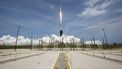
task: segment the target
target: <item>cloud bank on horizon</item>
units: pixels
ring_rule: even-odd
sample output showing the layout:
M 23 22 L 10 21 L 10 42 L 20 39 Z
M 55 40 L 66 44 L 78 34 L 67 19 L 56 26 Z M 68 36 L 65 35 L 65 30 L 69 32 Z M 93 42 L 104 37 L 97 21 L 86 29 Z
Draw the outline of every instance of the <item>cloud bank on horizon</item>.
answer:
M 74 42 L 75 44 L 80 44 L 81 41 L 80 41 L 80 38 L 74 36 L 66 36 L 66 35 L 63 35 L 62 37 L 56 35 L 58 35 L 52 34 L 52 36 L 47 36 L 47 35 L 41 38 L 38 38 L 38 39 L 33 39 L 33 45 L 39 45 L 39 42 L 40 42 L 41 45 L 41 42 L 42 42 L 43 44 L 49 44 L 49 43 L 59 43 L 63 39 L 63 41 L 66 44 L 66 43 L 73 43 Z M 15 45 L 15 42 L 16 42 L 16 37 L 14 37 L 10 35 L 5 35 L 0 38 L 0 45 Z M 30 38 L 26 38 L 24 36 L 18 36 L 18 42 L 17 42 L 17 45 L 31 45 L 31 39 Z M 39 41 L 39 40 L 41 40 Z M 42 41 L 40 42 L 40 41 Z
M 78 36 L 79 38 L 83 38 L 87 41 L 91 39 L 94 34 L 96 40 L 100 40 L 104 38 L 102 28 L 106 28 L 105 29 L 107 36 L 107 38 L 109 43 L 115 42 L 120 43 L 122 42 L 122 36 L 121 38 L 122 32 L 122 8 L 122 0 L 61 0 L 62 8 L 63 22 L 64 33 L 65 35 L 69 35 Z M 14 36 L 16 36 L 17 30 L 17 23 L 19 23 L 21 27 L 20 28 L 20 34 L 18 35 L 24 35 L 18 38 L 25 39 L 27 39 L 23 42 L 23 41 L 20 41 L 20 45 L 22 43 L 26 43 L 28 44 L 30 39 L 28 38 L 32 32 L 33 33 L 36 35 L 34 36 L 37 40 L 35 40 L 35 44 L 38 43 L 38 39 L 41 37 L 42 38 L 45 40 L 47 37 L 44 38 L 42 37 L 48 35 L 52 37 L 52 34 L 54 34 L 58 35 L 59 33 L 60 24 L 59 23 L 59 15 L 60 5 L 59 0 L 0 0 L 0 37 L 8 35 L 12 35 L 11 38 L 11 39 L 15 40 Z

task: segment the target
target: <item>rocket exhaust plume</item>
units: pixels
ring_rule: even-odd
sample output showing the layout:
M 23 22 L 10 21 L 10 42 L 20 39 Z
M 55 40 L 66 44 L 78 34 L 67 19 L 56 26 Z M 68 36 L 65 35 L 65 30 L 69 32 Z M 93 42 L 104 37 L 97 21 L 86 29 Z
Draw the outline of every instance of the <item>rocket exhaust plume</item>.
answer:
M 62 26 L 62 8 L 60 4 L 60 9 L 59 13 L 60 19 L 60 23 Z
M 62 36 L 63 32 L 62 20 L 63 19 L 62 12 L 62 6 L 60 5 L 59 18 L 60 16 L 60 36 Z

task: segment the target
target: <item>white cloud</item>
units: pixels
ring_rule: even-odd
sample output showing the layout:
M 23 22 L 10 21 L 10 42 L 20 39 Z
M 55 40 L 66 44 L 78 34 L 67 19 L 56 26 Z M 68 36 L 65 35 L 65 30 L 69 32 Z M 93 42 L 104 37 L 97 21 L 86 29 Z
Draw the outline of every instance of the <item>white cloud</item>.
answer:
M 116 29 L 121 29 L 122 22 L 121 24 L 122 20 L 122 18 L 121 17 L 117 17 L 119 18 L 116 18 L 105 21 L 98 22 L 94 25 L 87 26 L 85 29 L 91 31 L 98 31 L 102 29 L 102 28 L 106 28 L 111 30 L 109 31 L 113 31 L 112 34 L 114 33 L 115 35 L 114 31 L 115 32 L 118 30 Z
M 83 16 L 96 16 L 101 15 L 107 12 L 107 7 L 111 5 L 113 2 L 112 0 L 87 0 L 89 1 L 85 2 L 86 8 L 83 10 L 85 11 L 83 11 L 79 14 L 77 15 L 80 16 L 82 17 Z
M 99 2 L 99 0 L 87 0 L 87 2 L 85 2 L 85 5 L 91 7 L 92 5 L 93 7 L 95 3 Z
M 16 39 L 17 38 L 10 35 L 5 35 L 1 37 L 0 40 L 0 44 L 2 45 L 6 44 L 4 45 L 15 45 Z M 27 38 L 26 38 L 23 36 L 18 36 L 18 40 L 17 45 L 30 45 L 31 43 L 31 39 Z M 39 40 L 37 39 L 33 39 L 33 44 L 35 45 L 39 43 Z
M 46 43 L 49 43 L 50 41 L 50 37 L 46 35 L 45 37 L 42 37 L 42 41 Z
M 42 37 L 42 40 L 43 42 L 49 44 L 47 43 L 51 42 L 55 44 L 56 42 L 56 44 L 62 41 L 62 39 L 64 43 L 72 43 L 74 41 L 75 44 L 79 44 L 80 42 L 80 38 L 73 36 L 70 35 L 70 36 L 63 35 L 62 37 L 58 36 L 54 34 L 53 33 L 51 37 L 48 36 Z
M 0 40 L 0 44 L 8 44 L 6 45 L 10 44 L 9 45 L 15 44 L 15 39 L 16 41 L 15 37 L 13 37 L 9 35 L 5 35 L 1 37 Z
M 99 10 L 95 8 L 91 9 L 93 8 L 86 8 L 85 11 L 82 12 L 82 16 L 95 16 L 103 14 L 107 11 L 105 10 Z
M 102 45 L 102 42 L 99 40 L 95 40 L 95 43 L 95 44 L 100 45 Z M 94 42 L 92 41 L 85 41 L 85 44 L 93 44 Z
M 64 35 L 61 37 L 54 34 L 51 35 L 53 36 L 47 36 L 47 35 L 41 38 L 35 39 L 33 39 L 33 45 L 38 45 L 39 44 L 39 40 L 40 40 L 44 43 L 42 44 L 48 44 L 52 42 L 53 43 L 58 43 L 63 39 L 64 44 L 65 43 L 69 43 L 73 42 L 74 39 L 74 43 L 79 44 L 80 42 L 80 38 L 78 38 L 74 36 L 68 36 Z M 1 37 L 0 40 L 0 45 L 5 45 L 3 44 L 8 45 L 15 45 L 16 39 L 16 38 L 10 35 L 5 35 Z M 31 39 L 27 38 L 26 38 L 23 36 L 18 36 L 18 40 L 17 44 L 20 45 L 30 45 L 31 43 Z M 40 43 L 41 43 L 41 42 L 40 41 Z

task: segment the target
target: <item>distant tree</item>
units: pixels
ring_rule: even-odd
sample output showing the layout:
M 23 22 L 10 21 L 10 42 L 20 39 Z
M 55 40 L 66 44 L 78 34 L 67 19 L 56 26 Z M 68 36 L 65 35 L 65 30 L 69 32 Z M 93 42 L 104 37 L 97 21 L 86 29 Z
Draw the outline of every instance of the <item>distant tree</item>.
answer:
M 65 44 L 63 43 L 59 43 L 58 46 L 59 49 L 60 47 L 60 50 L 64 50 L 62 49 L 65 48 Z
M 49 50 L 53 50 L 51 49 L 55 47 L 54 46 L 53 44 L 49 44 L 48 46 Z
M 77 45 L 76 44 L 72 44 L 72 43 L 68 46 L 70 46 L 71 50 L 75 50 L 75 49 Z
M 98 47 L 98 45 L 96 44 L 92 44 L 90 45 L 92 49 L 97 49 Z

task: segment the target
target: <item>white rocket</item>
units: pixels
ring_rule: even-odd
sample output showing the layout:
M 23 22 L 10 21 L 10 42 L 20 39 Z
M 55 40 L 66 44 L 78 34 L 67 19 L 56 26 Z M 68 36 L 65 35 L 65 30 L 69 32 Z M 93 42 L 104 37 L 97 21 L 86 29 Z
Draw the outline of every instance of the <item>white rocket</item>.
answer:
M 62 11 L 62 6 L 60 5 L 59 18 L 60 16 L 60 36 L 62 36 L 63 32 L 63 27 L 62 22 L 63 18 Z

